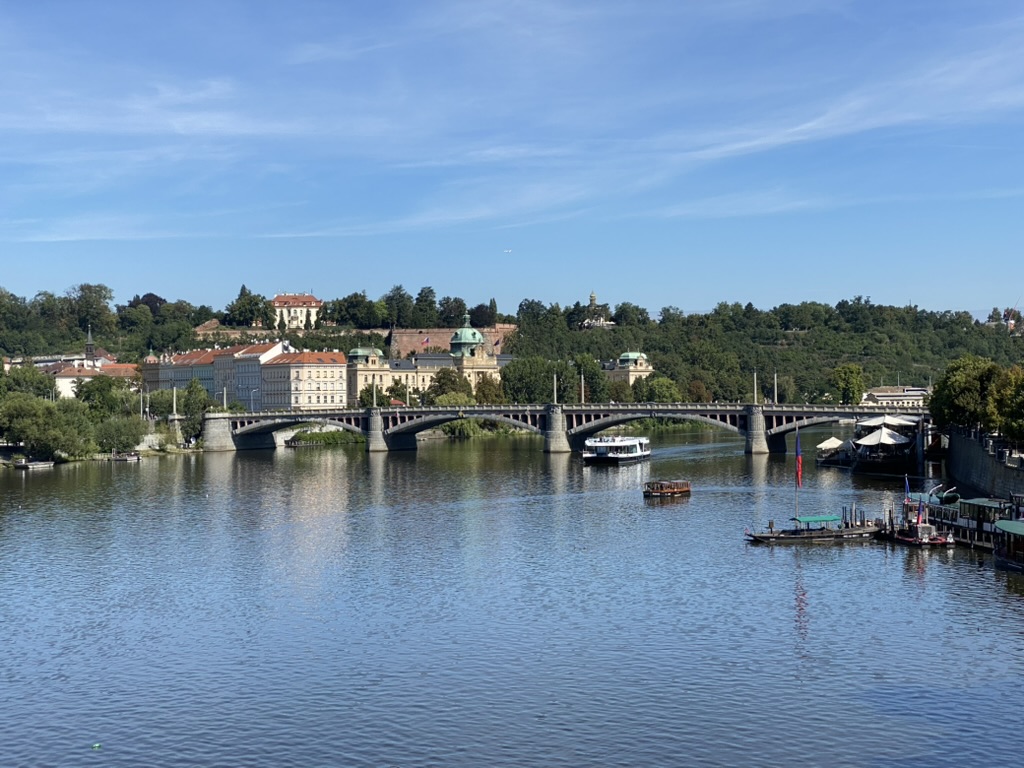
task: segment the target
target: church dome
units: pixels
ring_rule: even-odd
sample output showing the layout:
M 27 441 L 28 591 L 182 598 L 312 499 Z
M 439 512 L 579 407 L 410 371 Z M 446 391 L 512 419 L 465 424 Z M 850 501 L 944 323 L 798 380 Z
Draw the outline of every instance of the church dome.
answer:
M 480 332 L 470 326 L 470 317 L 467 312 L 464 316 L 464 325 L 453 334 L 450 342 L 451 354 L 454 356 L 470 356 L 474 354 L 476 349 L 485 343 L 486 339 Z

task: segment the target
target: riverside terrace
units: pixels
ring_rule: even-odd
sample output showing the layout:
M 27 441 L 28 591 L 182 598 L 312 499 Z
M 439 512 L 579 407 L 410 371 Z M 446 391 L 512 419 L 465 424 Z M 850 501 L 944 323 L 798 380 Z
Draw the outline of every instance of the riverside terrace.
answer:
M 786 453 L 786 435 L 798 428 L 895 413 L 921 417 L 919 441 L 931 418 L 926 408 L 893 408 L 874 406 L 675 403 L 618 403 L 614 404 L 544 405 L 496 405 L 374 408 L 311 412 L 206 413 L 202 435 L 205 451 L 228 451 L 276 447 L 280 443 L 275 433 L 314 423 L 364 435 L 369 453 L 416 449 L 416 433 L 462 418 L 474 418 L 513 426 L 544 436 L 544 452 L 563 453 L 580 450 L 586 438 L 603 430 L 644 418 L 670 418 L 704 422 L 744 435 L 747 454 Z

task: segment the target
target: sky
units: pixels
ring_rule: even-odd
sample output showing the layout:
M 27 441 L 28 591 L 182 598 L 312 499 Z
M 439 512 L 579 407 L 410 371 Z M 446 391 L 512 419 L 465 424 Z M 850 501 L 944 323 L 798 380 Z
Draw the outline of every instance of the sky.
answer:
M 395 0 L 387 2 L 220 0 L 33 0 L 0 0 L 0 286 L 24 298 L 85 283 L 107 284 L 120 304 L 147 292 L 223 309 L 243 285 L 262 295 L 310 291 L 325 300 L 361 291 L 376 299 L 398 284 L 414 295 L 424 286 L 474 305 L 495 298 L 500 311 L 513 313 L 523 298 L 568 306 L 595 293 L 602 303 L 705 312 L 724 300 L 769 309 L 784 303 L 869 298 L 873 303 L 978 313 L 1018 305 L 1024 292 L 1024 6 L 1015 0 Z

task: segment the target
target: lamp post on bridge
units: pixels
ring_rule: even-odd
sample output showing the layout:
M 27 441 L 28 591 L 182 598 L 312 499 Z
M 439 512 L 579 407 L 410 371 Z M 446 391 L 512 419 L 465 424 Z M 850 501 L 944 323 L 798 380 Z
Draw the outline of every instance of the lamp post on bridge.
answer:
M 250 412 L 254 412 L 254 397 L 255 393 L 260 391 L 260 388 L 253 388 L 250 392 Z

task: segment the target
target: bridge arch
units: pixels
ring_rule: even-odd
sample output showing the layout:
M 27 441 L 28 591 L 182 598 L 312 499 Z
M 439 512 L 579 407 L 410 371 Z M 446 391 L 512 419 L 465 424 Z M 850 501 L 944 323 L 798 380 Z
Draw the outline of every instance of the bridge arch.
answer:
M 536 434 L 543 435 L 543 430 L 534 425 L 527 422 L 517 420 L 501 414 L 475 413 L 468 414 L 463 412 L 452 414 L 433 414 L 409 420 L 385 429 L 383 435 L 417 434 L 432 428 L 463 419 L 472 419 L 506 425 Z

